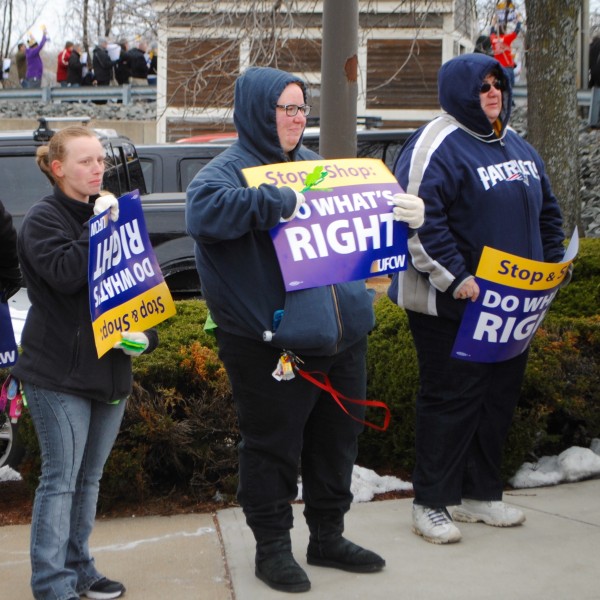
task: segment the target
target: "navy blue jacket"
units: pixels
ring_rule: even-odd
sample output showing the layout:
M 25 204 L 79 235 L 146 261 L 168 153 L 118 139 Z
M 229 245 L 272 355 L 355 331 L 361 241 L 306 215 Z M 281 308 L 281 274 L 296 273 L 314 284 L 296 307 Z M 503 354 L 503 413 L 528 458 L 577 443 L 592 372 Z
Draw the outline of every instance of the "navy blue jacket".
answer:
M 281 272 L 269 230 L 279 224 L 281 218 L 289 218 L 296 207 L 296 194 L 291 188 L 263 185 L 249 189 L 241 172 L 243 168 L 295 160 L 313 160 L 319 158 L 317 154 L 301 146 L 301 141 L 288 156 L 281 147 L 276 126 L 275 106 L 283 90 L 291 83 L 299 83 L 306 99 L 305 86 L 296 76 L 271 68 L 250 68 L 236 81 L 234 121 L 240 140 L 215 158 L 195 176 L 187 191 L 186 221 L 188 232 L 196 242 L 196 260 L 204 297 L 214 320 L 220 328 L 232 334 L 262 341 L 263 332 L 271 330 L 275 310 L 284 309 L 284 316 L 271 342 L 273 346 L 312 355 L 332 355 L 355 343 L 370 331 L 374 324 L 372 296 L 362 281 L 308 289 L 286 293 Z
M 391 299 L 404 307 L 422 313 L 460 319 L 467 301 L 454 299 L 453 292 L 467 279 L 475 274 L 484 246 L 538 261 L 558 262 L 564 254 L 561 213 L 540 157 L 531 145 L 508 127 L 512 101 L 507 75 L 496 60 L 483 54 L 466 54 L 451 60 L 441 67 L 438 78 L 440 103 L 445 113 L 421 128 L 407 141 L 398 158 L 394 170 L 399 183 L 407 192 L 420 196 L 425 202 L 425 223 L 409 241 L 411 264 L 408 270 L 395 276 L 388 292 Z M 499 132 L 495 132 L 481 106 L 480 89 L 485 76 L 496 68 L 505 85 Z

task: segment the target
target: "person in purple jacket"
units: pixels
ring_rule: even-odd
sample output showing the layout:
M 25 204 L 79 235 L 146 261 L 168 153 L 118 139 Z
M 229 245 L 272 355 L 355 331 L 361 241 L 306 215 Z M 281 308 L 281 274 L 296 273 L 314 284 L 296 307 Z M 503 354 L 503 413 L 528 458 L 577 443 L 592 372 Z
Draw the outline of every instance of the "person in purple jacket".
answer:
M 42 40 L 38 43 L 34 36 L 30 34 L 28 41 L 28 46 L 25 52 L 27 66 L 25 80 L 23 84 L 23 88 L 40 88 L 43 74 L 43 63 L 40 54 L 47 40 L 47 31 L 44 25 L 42 28 L 43 35 Z
M 444 113 L 414 133 L 401 151 L 393 172 L 408 194 L 418 195 L 425 202 L 425 222 L 409 240 L 411 259 L 408 270 L 395 275 L 388 293 L 392 300 L 405 307 L 419 362 L 420 385 L 416 403 L 416 460 L 414 472 L 413 531 L 431 543 L 457 543 L 462 535 L 445 507 L 459 505 L 452 514 L 456 521 L 479 522 L 500 527 L 519 525 L 526 519 L 523 512 L 502 502 L 503 483 L 500 471 L 502 452 L 519 396 L 527 360 L 527 351 L 503 362 L 487 363 L 451 358 L 451 353 L 466 304 L 477 299 L 480 292 L 475 275 L 484 246 L 535 261 L 559 262 L 564 254 L 561 213 L 541 159 L 533 147 L 508 127 L 512 103 L 509 73 L 492 57 L 479 53 L 461 55 L 443 64 L 438 75 L 439 100 Z

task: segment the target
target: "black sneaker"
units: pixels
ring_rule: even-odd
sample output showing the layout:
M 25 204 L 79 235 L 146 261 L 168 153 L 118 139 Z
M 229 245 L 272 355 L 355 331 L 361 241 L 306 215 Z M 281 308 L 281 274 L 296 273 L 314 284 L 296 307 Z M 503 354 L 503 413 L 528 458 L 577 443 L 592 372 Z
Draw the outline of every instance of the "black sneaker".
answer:
M 108 600 L 120 597 L 125 594 L 126 588 L 122 583 L 110 580 L 108 578 L 104 577 L 93 584 L 87 591 L 83 592 L 83 596 L 91 599 L 102 600 Z

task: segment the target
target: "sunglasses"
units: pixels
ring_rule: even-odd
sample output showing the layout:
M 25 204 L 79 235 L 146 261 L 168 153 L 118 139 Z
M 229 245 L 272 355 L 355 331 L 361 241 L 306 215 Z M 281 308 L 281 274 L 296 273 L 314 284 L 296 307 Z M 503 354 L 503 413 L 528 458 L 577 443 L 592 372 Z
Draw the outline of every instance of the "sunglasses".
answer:
M 491 90 L 492 86 L 496 89 L 502 91 L 504 88 L 503 83 L 497 80 L 492 83 L 486 82 L 485 82 L 481 85 L 480 92 L 480 93 L 484 94 L 489 92 Z

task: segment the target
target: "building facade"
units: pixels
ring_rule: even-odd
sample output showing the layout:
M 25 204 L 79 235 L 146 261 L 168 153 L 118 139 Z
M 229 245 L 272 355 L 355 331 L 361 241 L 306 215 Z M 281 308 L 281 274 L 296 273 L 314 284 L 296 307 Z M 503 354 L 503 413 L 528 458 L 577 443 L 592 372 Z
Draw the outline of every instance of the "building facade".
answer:
M 268 2 L 255 0 L 156 3 L 154 5 L 159 17 L 158 130 L 158 141 L 170 141 L 210 131 L 232 130 L 233 84 L 238 75 L 248 66 L 271 66 L 296 73 L 309 83 L 313 117 L 319 114 L 323 2 L 309 1 Z M 439 113 L 437 94 L 437 71 L 442 63 L 461 53 L 472 50 L 476 23 L 473 0 L 406 1 L 373 1 L 359 1 L 357 115 L 382 118 L 384 127 L 414 126 L 423 123 Z

